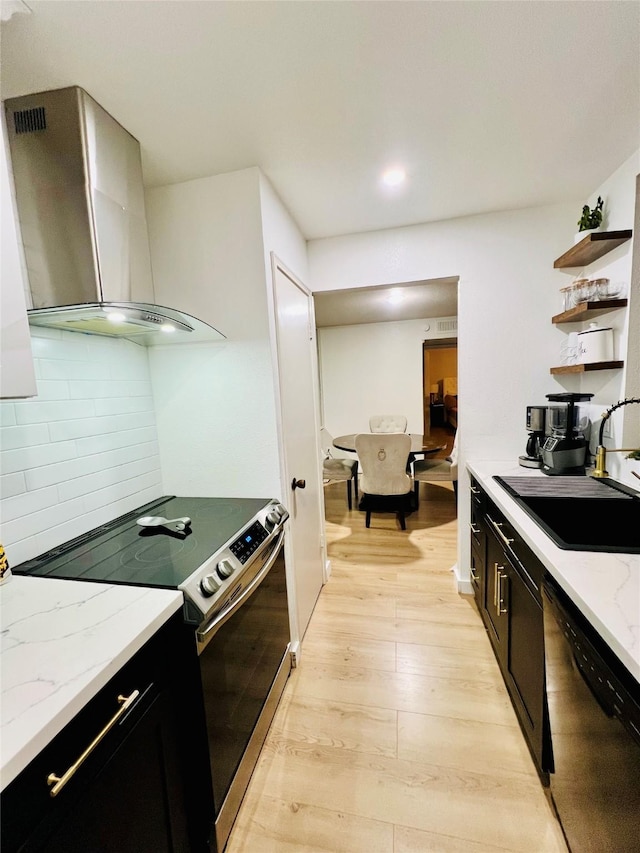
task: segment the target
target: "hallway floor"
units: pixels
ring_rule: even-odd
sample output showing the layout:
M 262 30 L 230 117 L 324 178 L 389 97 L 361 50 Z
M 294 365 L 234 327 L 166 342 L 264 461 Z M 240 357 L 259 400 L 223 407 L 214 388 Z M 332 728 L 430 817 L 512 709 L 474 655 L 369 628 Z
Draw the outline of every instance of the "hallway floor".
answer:
M 505 853 L 567 853 L 562 836 L 538 779 L 479 616 L 471 599 L 457 594 L 451 567 L 456 559 L 456 518 L 452 486 L 422 484 L 420 510 L 407 518 L 407 532 L 400 531 L 393 514 L 373 514 L 371 529 L 365 530 L 363 513 L 347 510 L 344 483 L 326 486 L 327 537 L 333 575 L 322 591 L 303 643 L 299 667 L 293 670 L 230 839 L 227 853 Z

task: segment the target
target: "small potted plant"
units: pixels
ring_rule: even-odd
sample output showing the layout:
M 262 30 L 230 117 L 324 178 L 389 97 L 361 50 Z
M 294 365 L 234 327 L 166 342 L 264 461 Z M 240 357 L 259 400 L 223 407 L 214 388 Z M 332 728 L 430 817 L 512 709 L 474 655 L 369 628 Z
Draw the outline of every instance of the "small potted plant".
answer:
M 579 231 L 575 236 L 575 242 L 578 242 L 590 233 L 599 230 L 602 224 L 603 218 L 603 209 L 604 201 L 599 195 L 596 204 L 592 209 L 587 205 L 583 205 L 582 214 L 578 222 Z

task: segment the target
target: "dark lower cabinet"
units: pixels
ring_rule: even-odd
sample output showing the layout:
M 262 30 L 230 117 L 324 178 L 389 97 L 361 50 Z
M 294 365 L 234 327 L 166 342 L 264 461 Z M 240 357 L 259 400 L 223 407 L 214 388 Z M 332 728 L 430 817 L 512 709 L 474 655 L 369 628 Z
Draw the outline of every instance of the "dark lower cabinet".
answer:
M 213 813 L 210 785 L 207 791 L 206 745 L 198 756 L 194 731 L 202 721 L 199 717 L 198 681 L 192 678 L 197 661 L 194 637 L 189 643 L 181 616 L 163 628 L 2 793 L 2 853 L 200 853 L 209 852 Z M 56 795 L 51 795 L 50 773 L 63 780 Z M 121 700 L 131 697 L 125 708 Z M 64 774 L 75 765 L 75 772 Z
M 507 561 L 502 547 L 493 532 L 489 531 L 487 538 L 485 620 L 494 651 L 504 673 L 508 657 L 509 627 L 509 591 L 510 579 L 507 570 Z
M 472 477 L 471 486 L 471 517 L 470 522 L 471 544 L 471 569 L 470 573 L 476 604 L 481 612 L 485 606 L 486 582 L 486 532 L 485 509 L 485 494 Z
M 473 574 L 479 574 L 477 566 L 481 561 L 477 554 L 483 544 L 484 573 L 477 585 L 476 598 L 487 632 L 515 711 L 540 776 L 545 783 L 550 767 L 550 743 L 545 680 L 543 617 L 541 593 L 543 566 L 512 526 L 477 483 L 472 483 L 472 532 L 471 537 L 472 583 L 476 592 Z M 482 544 L 479 540 L 477 531 L 481 532 Z

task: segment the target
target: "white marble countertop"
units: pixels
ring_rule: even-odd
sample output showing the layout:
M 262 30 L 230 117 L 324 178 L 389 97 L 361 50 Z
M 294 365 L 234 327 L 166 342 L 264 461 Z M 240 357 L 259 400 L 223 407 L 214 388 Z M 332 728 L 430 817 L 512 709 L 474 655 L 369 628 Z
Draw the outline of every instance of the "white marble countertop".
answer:
M 502 486 L 492 479 L 494 475 L 505 476 L 546 476 L 540 472 L 522 467 L 512 462 L 488 461 L 467 461 L 467 468 L 518 531 L 522 537 L 633 676 L 640 682 L 640 555 L 565 550 L 558 548 L 542 529 L 525 513 Z
M 2 636 L 0 662 L 0 767 L 2 788 L 6 787 L 182 605 L 184 596 L 178 591 L 92 583 L 36 577 L 14 576 L 0 586 L 0 612 Z

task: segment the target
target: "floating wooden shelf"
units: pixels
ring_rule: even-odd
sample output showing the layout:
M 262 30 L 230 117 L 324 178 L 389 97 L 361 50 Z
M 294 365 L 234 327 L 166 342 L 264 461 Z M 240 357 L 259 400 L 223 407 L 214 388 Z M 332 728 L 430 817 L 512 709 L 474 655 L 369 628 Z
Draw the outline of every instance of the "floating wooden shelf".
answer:
M 552 323 L 557 324 L 577 322 L 587 319 L 593 318 L 617 309 L 626 307 L 628 303 L 627 298 L 619 298 L 581 303 L 570 309 L 552 317 Z
M 632 237 L 632 229 L 618 231 L 602 232 L 595 232 L 588 235 L 557 259 L 554 263 L 554 268 L 572 268 L 586 266 L 609 252 L 628 240 Z
M 609 361 L 603 362 L 585 364 L 565 365 L 550 368 L 550 374 L 577 374 L 599 370 L 616 369 L 624 367 L 624 361 Z

